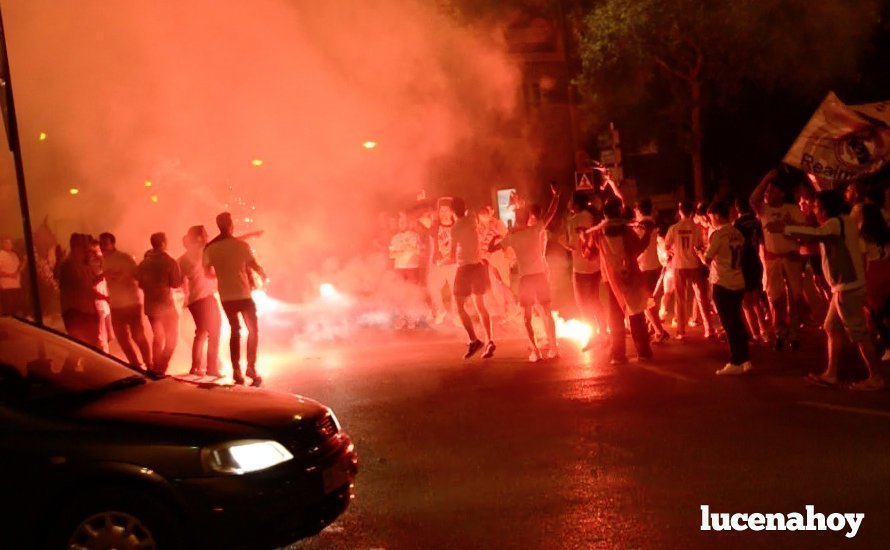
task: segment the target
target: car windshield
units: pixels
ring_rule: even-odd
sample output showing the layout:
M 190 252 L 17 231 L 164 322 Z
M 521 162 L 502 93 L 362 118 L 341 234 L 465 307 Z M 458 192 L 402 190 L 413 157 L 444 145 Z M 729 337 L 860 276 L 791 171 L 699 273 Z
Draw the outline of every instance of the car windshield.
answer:
M 143 384 L 147 381 L 146 377 L 105 355 L 52 332 L 13 319 L 0 319 L 0 403 L 15 403 L 74 394 L 101 393 Z

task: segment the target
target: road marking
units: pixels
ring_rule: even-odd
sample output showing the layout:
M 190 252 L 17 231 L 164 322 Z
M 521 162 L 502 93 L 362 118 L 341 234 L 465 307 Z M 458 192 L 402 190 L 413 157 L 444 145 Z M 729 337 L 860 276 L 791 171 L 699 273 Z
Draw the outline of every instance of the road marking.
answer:
M 886 418 L 890 418 L 890 412 L 886 411 L 857 407 L 851 407 L 818 402 L 806 401 L 801 401 L 799 404 L 806 406 L 830 410 L 881 417 Z
M 635 365 L 639 368 L 651 373 L 667 377 L 686 382 L 695 382 L 695 379 L 669 370 L 664 370 L 654 366 L 645 364 L 638 363 Z

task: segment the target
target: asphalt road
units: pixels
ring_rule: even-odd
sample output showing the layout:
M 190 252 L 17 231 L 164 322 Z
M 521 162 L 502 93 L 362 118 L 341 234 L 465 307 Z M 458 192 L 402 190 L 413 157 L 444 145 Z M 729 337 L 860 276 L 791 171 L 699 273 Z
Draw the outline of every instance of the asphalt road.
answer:
M 458 337 L 433 337 L 421 334 L 374 338 L 304 354 L 266 378 L 269 386 L 313 397 L 333 407 L 345 429 L 354 437 L 361 459 L 356 498 L 349 510 L 327 530 L 294 546 L 299 549 L 448 548 L 666 548 L 834 547 L 885 548 L 890 534 L 890 392 L 860 393 L 806 386 L 801 376 L 822 365 L 822 337 L 817 331 L 805 334 L 803 349 L 795 353 L 756 348 L 753 355 L 756 371 L 743 377 L 719 378 L 712 373 L 726 361 L 723 345 L 705 341 L 695 332 L 685 343 L 672 342 L 656 348 L 656 362 L 610 367 L 603 348 L 584 355 L 567 342 L 559 360 L 527 364 L 524 343 L 518 337 L 501 343 L 495 359 L 462 361 L 463 343 Z M 703 503 L 716 512 L 802 512 L 808 503 L 824 514 L 865 512 L 861 529 L 853 540 L 832 532 L 703 532 L 699 530 Z M 861 375 L 853 365 L 844 370 L 852 377 Z

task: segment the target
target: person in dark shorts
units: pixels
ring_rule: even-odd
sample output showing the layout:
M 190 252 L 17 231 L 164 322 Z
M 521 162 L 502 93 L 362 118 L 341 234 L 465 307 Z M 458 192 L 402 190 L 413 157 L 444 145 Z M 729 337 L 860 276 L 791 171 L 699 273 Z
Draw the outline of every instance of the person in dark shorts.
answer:
M 520 275 L 519 290 L 519 301 L 523 311 L 525 328 L 530 342 L 529 362 L 536 362 L 544 358 L 537 343 L 532 323 L 533 312 L 536 304 L 540 306 L 548 342 L 547 359 L 554 359 L 559 357 L 554 318 L 551 311 L 551 296 L 548 269 L 545 256 L 545 233 L 547 225 L 553 220 L 560 195 L 553 189 L 551 204 L 543 219 L 530 226 L 531 208 L 524 207 L 517 210 L 515 230 L 503 239 L 492 243 L 491 250 L 509 247 L 513 249 L 516 255 Z
M 484 303 L 484 296 L 489 291 L 490 285 L 487 266 L 482 262 L 475 216 L 468 216 L 464 199 L 454 198 L 451 204 L 457 218 L 452 228 L 452 241 L 456 248 L 455 252 L 458 266 L 454 281 L 453 292 L 459 316 L 470 340 L 464 358 L 468 359 L 484 347 L 482 358 L 491 358 L 496 348 L 492 338 L 492 325 L 490 315 Z M 472 295 L 487 340 L 485 344 L 477 338 L 473 322 L 466 309 L 466 303 Z
M 744 240 L 741 255 L 741 269 L 744 280 L 744 287 L 743 310 L 751 337 L 757 341 L 766 343 L 771 330 L 766 320 L 766 313 L 763 301 L 763 267 L 760 256 L 760 248 L 763 241 L 763 227 L 748 201 L 739 199 L 734 202 L 739 215 L 733 225 L 742 235 Z

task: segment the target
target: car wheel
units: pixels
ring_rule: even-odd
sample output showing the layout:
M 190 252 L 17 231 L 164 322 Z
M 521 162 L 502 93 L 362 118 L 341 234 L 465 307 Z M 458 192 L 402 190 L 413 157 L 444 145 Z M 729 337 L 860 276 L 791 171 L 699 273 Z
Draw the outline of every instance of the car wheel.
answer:
M 78 496 L 71 504 L 58 522 L 48 541 L 47 548 L 74 550 L 103 550 L 111 548 L 122 550 L 164 550 L 182 547 L 173 514 L 159 502 L 148 494 L 127 490 L 109 489 Z

